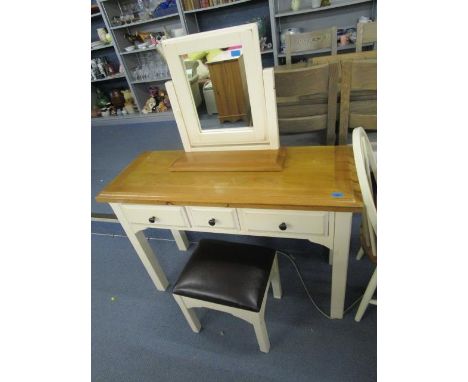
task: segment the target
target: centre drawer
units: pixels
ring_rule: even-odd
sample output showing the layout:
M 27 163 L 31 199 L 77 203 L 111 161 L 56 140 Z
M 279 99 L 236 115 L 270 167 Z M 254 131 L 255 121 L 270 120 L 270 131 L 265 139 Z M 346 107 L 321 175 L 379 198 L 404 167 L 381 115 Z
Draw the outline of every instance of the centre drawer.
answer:
M 122 205 L 122 210 L 126 218 L 130 223 L 143 224 L 148 226 L 163 227 L 190 227 L 184 208 L 185 207 L 177 206 L 137 205 Z
M 239 229 L 239 225 L 237 216 L 236 209 L 232 208 L 204 207 L 186 207 L 192 227 L 197 228 L 204 228 L 230 230 L 235 230 Z
M 284 210 L 271 210 L 249 209 L 238 209 L 243 230 L 249 231 L 275 233 L 286 233 L 304 234 L 328 236 L 328 212 L 306 211 Z

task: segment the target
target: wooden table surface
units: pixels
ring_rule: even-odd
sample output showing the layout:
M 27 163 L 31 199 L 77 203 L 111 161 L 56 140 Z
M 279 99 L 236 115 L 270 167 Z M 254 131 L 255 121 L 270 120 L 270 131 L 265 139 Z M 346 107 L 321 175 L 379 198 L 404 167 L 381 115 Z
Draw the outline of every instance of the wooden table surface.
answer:
M 258 208 L 316 210 L 351 212 L 359 212 L 363 206 L 355 168 L 352 148 L 347 146 L 307 146 L 303 147 L 286 147 L 286 158 L 283 171 L 275 172 L 169 172 L 170 165 L 183 154 L 183 151 L 155 151 L 142 153 L 95 197 L 98 202 L 144 204 L 191 205 Z

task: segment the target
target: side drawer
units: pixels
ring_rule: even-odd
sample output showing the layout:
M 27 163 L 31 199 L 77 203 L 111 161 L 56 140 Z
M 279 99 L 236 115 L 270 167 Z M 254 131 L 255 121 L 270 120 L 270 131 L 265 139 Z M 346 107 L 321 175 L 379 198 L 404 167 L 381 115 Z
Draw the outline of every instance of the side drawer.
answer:
M 179 228 L 184 227 L 190 227 L 184 208 L 180 206 L 168 206 L 146 205 L 122 205 L 122 210 L 125 216 L 130 223 L 143 224 L 148 226 L 163 227 L 175 227 Z
M 280 210 L 243 209 L 238 209 L 243 230 L 248 231 L 276 233 L 289 233 L 328 236 L 328 212 L 310 211 Z
M 232 208 L 204 207 L 186 207 L 192 227 L 197 228 L 209 229 L 238 230 L 239 226 L 236 209 Z

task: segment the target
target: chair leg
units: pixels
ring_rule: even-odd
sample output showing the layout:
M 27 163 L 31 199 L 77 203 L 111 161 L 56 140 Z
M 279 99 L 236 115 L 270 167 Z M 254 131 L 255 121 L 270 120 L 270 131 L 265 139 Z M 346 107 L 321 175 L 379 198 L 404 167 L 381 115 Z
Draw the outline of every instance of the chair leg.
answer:
M 274 298 L 279 299 L 282 297 L 282 290 L 280 277 L 277 254 L 276 255 L 273 262 L 271 273 L 271 283 L 273 291 L 273 294 Z
M 360 322 L 360 321 L 368 306 L 375 292 L 377 285 L 377 268 L 376 268 L 370 280 L 362 299 L 356 314 L 355 319 L 356 322 Z
M 356 259 L 359 260 L 363 257 L 364 253 L 364 251 L 362 247 L 361 246 L 357 254 Z
M 257 340 L 259 345 L 260 351 L 265 352 L 263 353 L 268 353 L 270 349 L 270 343 L 266 327 L 265 321 L 263 315 L 259 314 L 256 318 L 252 323 L 254 327 L 255 332 Z
M 173 296 L 176 301 L 177 302 L 189 325 L 194 332 L 198 333 L 201 329 L 201 325 L 193 309 L 191 309 L 187 308 L 183 300 L 183 297 L 174 294 Z

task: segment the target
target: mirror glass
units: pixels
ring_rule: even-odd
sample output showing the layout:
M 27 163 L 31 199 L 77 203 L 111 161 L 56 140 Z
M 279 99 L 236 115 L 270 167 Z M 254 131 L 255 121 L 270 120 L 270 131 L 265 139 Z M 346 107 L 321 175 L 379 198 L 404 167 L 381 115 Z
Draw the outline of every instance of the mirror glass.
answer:
M 234 128 L 249 128 L 253 127 L 242 49 L 242 44 L 233 46 L 180 55 L 185 70 L 185 74 L 191 91 L 191 95 L 196 108 L 202 131 L 206 130 Z

